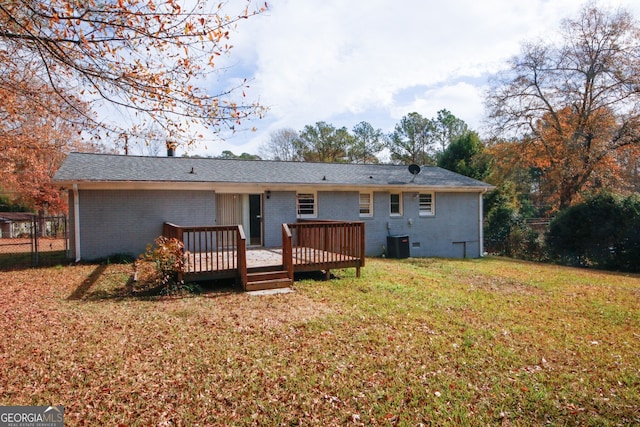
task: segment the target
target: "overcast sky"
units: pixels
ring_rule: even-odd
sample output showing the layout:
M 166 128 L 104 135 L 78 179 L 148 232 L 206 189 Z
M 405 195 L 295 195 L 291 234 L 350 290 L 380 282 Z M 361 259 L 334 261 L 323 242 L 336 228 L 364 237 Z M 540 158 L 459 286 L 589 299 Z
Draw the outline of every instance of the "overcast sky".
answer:
M 439 109 L 447 109 L 482 133 L 483 95 L 489 76 L 505 66 L 505 61 L 519 52 L 521 41 L 552 37 L 564 17 L 575 17 L 585 2 L 580 0 L 453 0 L 443 1 L 421 0 L 273 0 L 268 2 L 269 10 L 262 15 L 243 21 L 231 38 L 234 48 L 224 64 L 229 67 L 222 76 L 221 86 L 241 77 L 249 78 L 251 87 L 247 93 L 248 99 L 257 99 L 270 109 L 265 119 L 244 123 L 246 128 L 257 127 L 257 132 L 241 131 L 221 142 L 214 142 L 190 151 L 214 156 L 224 150 L 256 154 L 271 132 L 283 128 L 301 129 L 306 125 L 322 121 L 350 129 L 359 122 L 366 121 L 388 133 L 405 114 L 415 111 L 428 118 L 434 117 Z M 624 7 L 640 18 L 640 0 L 605 0 L 597 3 L 602 7 Z

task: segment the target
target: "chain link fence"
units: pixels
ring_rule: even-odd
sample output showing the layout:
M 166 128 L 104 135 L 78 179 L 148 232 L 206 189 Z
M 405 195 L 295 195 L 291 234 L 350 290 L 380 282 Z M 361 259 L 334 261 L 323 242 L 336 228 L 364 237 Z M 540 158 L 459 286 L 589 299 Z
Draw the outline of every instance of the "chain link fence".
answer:
M 0 213 L 0 268 L 25 268 L 39 266 L 57 265 L 66 262 L 69 257 L 68 232 L 66 216 L 52 216 L 44 217 L 29 213 L 11 212 L 9 213 Z

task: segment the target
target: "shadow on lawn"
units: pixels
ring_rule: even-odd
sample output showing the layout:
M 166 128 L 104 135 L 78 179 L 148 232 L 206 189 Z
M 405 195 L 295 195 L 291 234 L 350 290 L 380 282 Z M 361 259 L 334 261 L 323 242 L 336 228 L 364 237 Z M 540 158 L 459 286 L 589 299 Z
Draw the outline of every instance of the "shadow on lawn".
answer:
M 196 286 L 192 284 L 188 284 L 182 288 L 168 291 L 164 285 L 154 286 L 145 286 L 134 280 L 134 274 L 122 271 L 116 272 L 109 270 L 109 264 L 104 263 L 96 266 L 89 276 L 79 285 L 66 300 L 73 301 L 118 301 L 133 300 L 156 301 L 171 299 L 181 299 L 201 295 L 208 297 L 213 297 L 242 292 L 239 288 L 235 287 L 233 282 L 221 281 L 200 283 Z
M 70 300 L 82 300 L 86 296 L 89 291 L 96 283 L 104 273 L 108 266 L 104 264 L 99 264 L 95 269 L 74 291 L 67 299 Z
M 134 275 L 127 271 L 113 271 L 108 268 L 114 264 L 106 263 L 102 263 L 95 266 L 95 268 L 89 275 L 73 292 L 67 299 L 70 301 L 91 301 L 114 300 L 122 300 L 134 298 L 145 299 L 156 295 L 159 291 L 151 289 L 135 290 L 134 283 L 135 285 Z
M 44 251 L 38 254 L 37 258 L 30 252 L 3 253 L 0 247 L 0 271 L 18 271 L 30 269 L 36 267 L 45 267 L 59 265 L 67 265 L 70 261 L 66 255 L 66 251 Z
M 192 297 L 198 295 L 208 298 L 224 297 L 233 294 L 243 293 L 241 287 L 237 285 L 234 279 L 230 279 L 202 282 L 196 284 L 190 283 L 181 288 L 174 291 L 167 291 L 163 285 L 152 287 L 143 287 L 134 280 L 134 275 L 123 271 L 118 272 L 108 271 L 110 265 L 103 263 L 96 266 L 94 270 L 82 282 L 66 300 L 73 301 L 108 301 L 141 300 L 151 301 L 173 299 L 180 299 Z M 307 272 L 305 273 L 296 273 L 295 280 L 299 281 L 303 280 L 322 281 L 326 280 L 325 274 L 321 272 Z M 332 274 L 330 278 L 335 279 L 339 278 Z

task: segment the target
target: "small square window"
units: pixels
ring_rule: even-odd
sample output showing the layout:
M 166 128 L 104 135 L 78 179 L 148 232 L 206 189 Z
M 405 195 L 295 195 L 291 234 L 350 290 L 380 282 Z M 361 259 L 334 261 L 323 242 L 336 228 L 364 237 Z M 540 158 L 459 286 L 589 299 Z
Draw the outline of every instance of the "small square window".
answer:
M 435 214 L 434 205 L 434 200 L 433 193 L 423 193 L 419 195 L 419 216 L 431 216 Z
M 297 196 L 297 209 L 299 218 L 316 218 L 316 212 L 315 193 L 298 193 Z
M 401 216 L 402 214 L 402 202 L 401 193 L 391 193 L 390 196 L 390 215 L 393 216 Z
M 359 193 L 359 217 L 373 217 L 372 197 L 372 193 Z

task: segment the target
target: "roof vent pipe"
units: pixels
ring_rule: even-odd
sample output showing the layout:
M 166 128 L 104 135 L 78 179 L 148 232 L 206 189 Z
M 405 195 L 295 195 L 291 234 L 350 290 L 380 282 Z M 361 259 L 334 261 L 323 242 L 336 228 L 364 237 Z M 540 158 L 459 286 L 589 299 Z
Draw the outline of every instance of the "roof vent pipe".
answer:
M 176 143 L 172 141 L 166 141 L 167 155 L 169 157 L 174 157 L 175 155 Z

